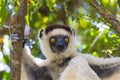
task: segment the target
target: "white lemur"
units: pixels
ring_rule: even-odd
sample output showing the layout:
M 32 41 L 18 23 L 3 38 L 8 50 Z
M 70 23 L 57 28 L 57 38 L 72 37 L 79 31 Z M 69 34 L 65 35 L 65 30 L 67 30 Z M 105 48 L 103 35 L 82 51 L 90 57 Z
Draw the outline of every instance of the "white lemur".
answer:
M 96 58 L 90 55 L 86 54 L 81 54 L 77 53 L 74 42 L 75 37 L 75 33 L 73 29 L 72 30 L 69 26 L 54 24 L 48 26 L 40 32 L 39 36 L 40 38 L 40 42 L 41 50 L 44 55 L 46 58 L 46 60 L 38 59 L 30 55 L 30 51 L 26 48 L 23 49 L 23 54 L 22 67 L 21 80 L 120 80 L 120 58 L 105 58 L 107 59 L 100 58 Z

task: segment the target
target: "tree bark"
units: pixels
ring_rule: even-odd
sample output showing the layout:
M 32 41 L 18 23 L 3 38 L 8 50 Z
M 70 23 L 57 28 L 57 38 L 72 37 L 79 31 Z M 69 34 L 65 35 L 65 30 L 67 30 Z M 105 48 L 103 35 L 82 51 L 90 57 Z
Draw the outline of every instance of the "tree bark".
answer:
M 25 16 L 27 13 L 27 0 L 21 0 L 19 10 L 18 8 L 17 17 L 17 22 L 14 24 L 16 25 L 15 28 L 15 32 L 17 32 L 20 36 L 20 41 L 18 42 L 12 42 L 12 44 L 13 48 L 11 52 L 12 52 L 10 55 L 10 60 L 11 74 L 11 80 L 20 80 L 21 70 L 21 64 L 22 52 L 22 48 L 24 37 L 24 28 L 26 23 L 25 22 Z
M 118 34 L 120 37 L 120 23 L 112 14 L 108 14 L 98 3 L 96 0 L 90 0 L 91 7 L 92 5 L 97 11 L 107 22 L 111 24 L 114 29 Z
M 5 29 L 1 28 L 1 25 L 0 27 L 0 36 L 7 34 L 9 34 L 9 32 L 8 28 L 3 28 Z

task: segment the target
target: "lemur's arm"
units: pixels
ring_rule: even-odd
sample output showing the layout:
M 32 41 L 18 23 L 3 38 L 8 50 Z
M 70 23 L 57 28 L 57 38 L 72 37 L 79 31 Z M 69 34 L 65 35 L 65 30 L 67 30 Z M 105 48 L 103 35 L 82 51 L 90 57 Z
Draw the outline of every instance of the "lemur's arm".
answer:
M 23 50 L 23 59 L 22 63 L 23 61 L 23 66 L 25 71 L 27 75 L 28 80 L 53 80 L 48 70 L 47 65 L 46 67 L 47 62 L 48 61 L 44 60 L 38 58 L 34 58 L 30 53 L 30 49 L 29 51 L 28 47 L 25 47 Z M 23 80 L 22 77 L 21 80 Z
M 23 57 L 22 61 L 25 72 L 27 75 L 28 80 L 40 80 L 38 79 L 42 80 L 44 75 L 45 75 L 47 71 L 44 67 L 45 66 L 41 67 L 40 64 L 44 62 L 44 60 L 38 58 L 34 58 L 30 53 L 30 49 L 29 51 L 28 47 L 25 46 L 23 50 Z M 21 79 L 23 80 L 22 77 Z M 44 71 L 43 72 L 43 70 L 44 70 Z
M 91 68 L 87 62 L 83 57 L 79 56 L 78 56 L 76 57 L 75 57 L 70 61 L 68 65 L 65 69 L 61 75 L 60 80 L 101 80 L 97 75 Z
M 72 59 L 66 68 L 61 75 L 60 80 L 119 80 L 120 78 L 120 59 L 119 57 L 107 58 L 103 59 L 105 58 L 97 58 L 91 55 L 87 54 L 80 54 L 80 55 Z M 69 77 L 70 76 L 72 77 Z
M 33 56 L 30 55 L 32 54 L 30 54 L 28 49 L 27 48 L 26 46 L 23 50 L 23 55 L 22 62 L 21 75 L 21 80 L 24 80 L 22 79 L 27 80 L 35 80 L 34 72 L 35 70 L 33 69 L 37 68 L 37 65 L 35 64 Z
M 120 57 L 116 57 L 106 58 L 97 58 L 89 54 L 80 54 L 80 56 L 81 56 L 87 60 L 88 62 L 88 63 L 92 69 L 96 72 L 99 77 L 105 80 L 119 80 L 120 78 Z
M 120 65 L 120 57 L 116 57 L 106 58 L 98 58 L 93 56 L 89 54 L 79 54 L 79 56 L 81 56 L 87 60 L 89 64 L 96 65 L 108 65 L 106 64 L 110 65 L 111 63 L 111 67 L 112 66 Z M 113 64 L 114 64 L 115 65 L 113 65 Z

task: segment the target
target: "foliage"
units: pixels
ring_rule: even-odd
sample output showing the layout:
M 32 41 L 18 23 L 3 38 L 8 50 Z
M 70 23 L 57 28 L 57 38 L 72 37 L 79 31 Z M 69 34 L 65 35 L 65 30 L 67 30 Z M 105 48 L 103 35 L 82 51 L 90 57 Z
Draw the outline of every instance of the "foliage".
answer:
M 47 25 L 54 23 L 64 24 L 69 25 L 75 29 L 76 33 L 76 47 L 79 52 L 84 53 L 90 53 L 97 57 L 106 57 L 106 54 L 109 54 L 113 56 L 120 56 L 120 39 L 118 35 L 116 33 L 111 27 L 112 25 L 106 22 L 97 12 L 94 8 L 90 6 L 89 1 L 89 0 L 83 1 L 85 0 L 28 0 L 28 9 L 26 17 L 26 22 L 29 27 L 30 25 L 31 31 L 29 38 L 28 44 L 31 45 L 32 54 L 39 57 L 43 58 L 42 54 L 41 56 L 40 46 L 37 44 L 39 43 L 38 36 L 39 31 Z M 19 0 L 0 0 L 0 26 L 3 27 L 6 21 L 6 17 L 10 15 L 16 14 L 20 4 Z M 103 8 L 103 9 L 109 13 L 112 13 L 120 22 L 120 0 L 98 0 L 98 2 Z M 7 43 L 8 44 L 0 42 L 0 63 L 5 63 L 3 64 L 9 65 L 9 59 L 8 55 L 9 51 L 7 51 L 6 47 L 3 46 L 7 46 L 8 48 L 12 47 L 10 43 L 10 41 L 7 37 Z M 5 69 L 0 71 L 0 80 L 9 80 L 9 70 L 8 73 Z M 3 56 L 3 52 L 7 55 L 6 57 L 4 56 L 1 57 L 2 54 Z M 5 35 L 1 37 L 5 37 L 8 35 Z M 4 42 L 5 42 L 6 38 L 4 38 Z M 3 39 L 1 38 L 0 38 L 1 40 Z

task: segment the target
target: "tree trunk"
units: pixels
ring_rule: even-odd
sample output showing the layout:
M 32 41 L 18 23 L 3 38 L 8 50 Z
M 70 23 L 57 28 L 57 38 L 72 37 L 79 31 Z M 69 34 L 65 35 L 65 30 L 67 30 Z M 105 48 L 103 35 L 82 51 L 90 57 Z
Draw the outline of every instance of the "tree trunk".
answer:
M 21 70 L 21 64 L 22 52 L 22 48 L 24 37 L 24 28 L 26 23 L 25 22 L 25 16 L 27 13 L 27 0 L 21 0 L 19 10 L 18 8 L 17 17 L 17 22 L 15 24 L 15 30 L 14 28 L 15 32 L 17 32 L 20 36 L 20 41 L 18 42 L 12 42 L 12 46 L 13 48 L 11 52 L 12 52 L 10 55 L 10 60 L 11 74 L 11 80 L 20 80 Z

